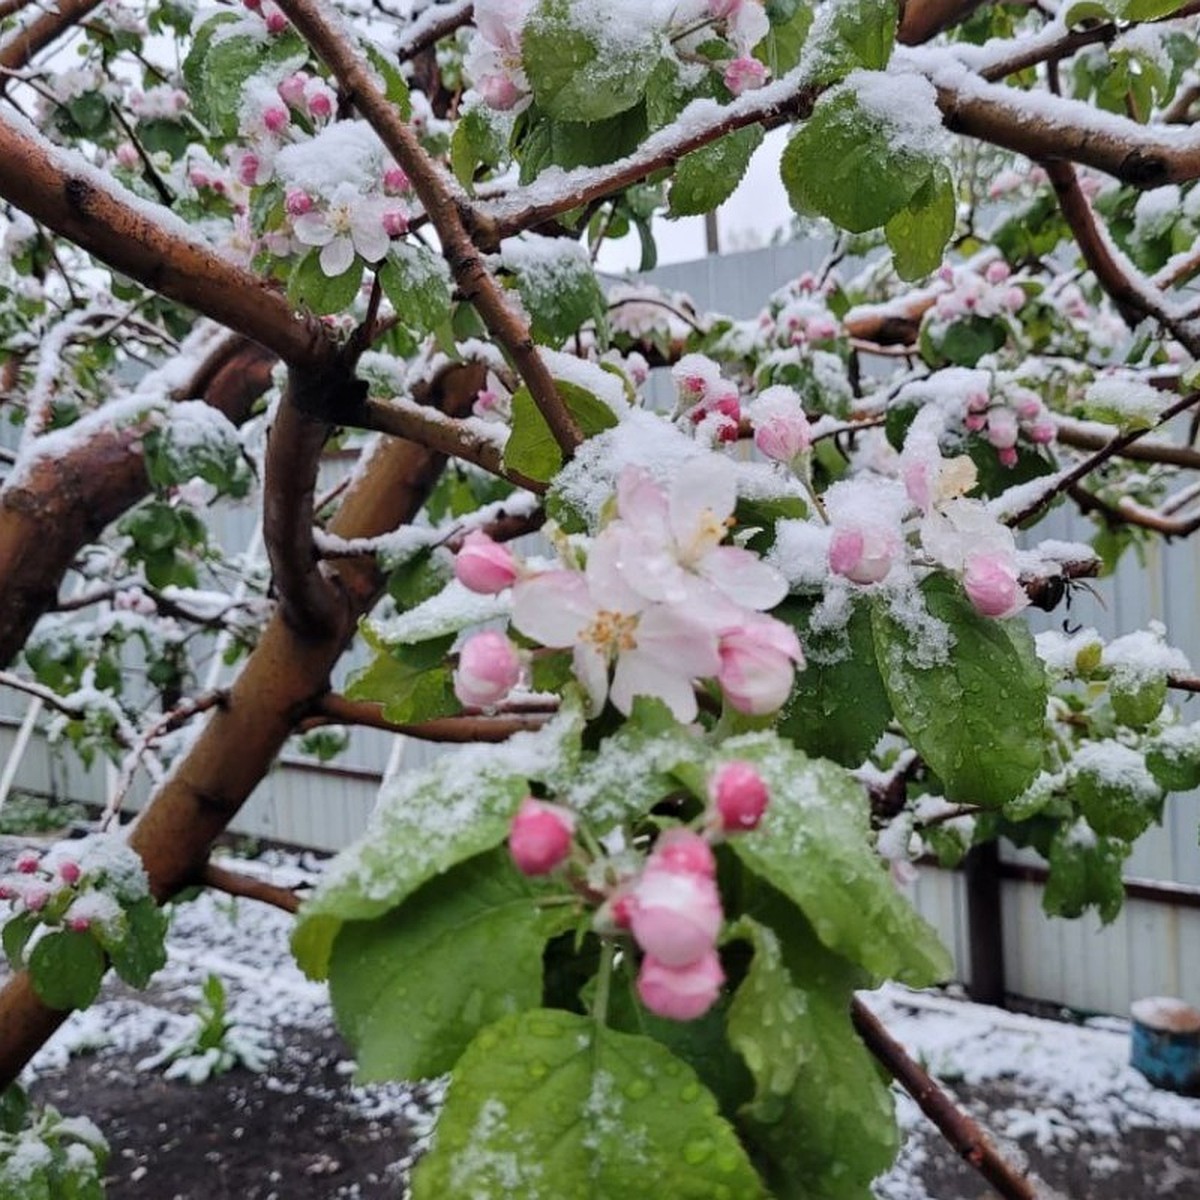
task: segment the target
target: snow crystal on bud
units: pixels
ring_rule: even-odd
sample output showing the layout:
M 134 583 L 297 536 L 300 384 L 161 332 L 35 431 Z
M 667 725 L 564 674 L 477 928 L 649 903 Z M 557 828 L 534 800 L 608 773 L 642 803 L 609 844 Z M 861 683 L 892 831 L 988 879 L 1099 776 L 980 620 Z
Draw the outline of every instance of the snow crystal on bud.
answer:
M 82 871 L 79 865 L 76 861 L 69 859 L 65 859 L 58 864 L 58 873 L 60 878 L 69 885 L 73 886 L 78 882 L 82 875 Z
M 723 830 L 728 833 L 748 831 L 758 828 L 769 801 L 769 791 L 761 775 L 753 765 L 744 761 L 737 760 L 723 764 L 710 779 L 709 791 Z
M 747 91 L 762 87 L 766 81 L 767 69 L 760 61 L 748 56 L 733 59 L 727 66 L 723 76 L 724 83 L 735 96 L 740 95 Z
M 496 542 L 481 530 L 473 530 L 467 536 L 455 559 L 454 570 L 457 579 L 471 591 L 482 594 L 497 594 L 512 586 L 518 576 L 518 566 L 514 555 L 507 547 Z
M 495 631 L 486 631 L 469 638 L 460 651 L 458 668 L 454 676 L 454 689 L 456 697 L 466 706 L 486 708 L 495 705 L 505 698 L 520 679 L 521 663 L 517 650 L 505 636 Z
M 788 465 L 811 446 L 812 432 L 798 395 L 793 389 L 778 384 L 762 392 L 751 407 L 751 419 L 753 424 L 755 445 L 765 457 Z
M 651 859 L 632 890 L 631 930 L 637 943 L 648 955 L 667 967 L 681 967 L 694 963 L 713 950 L 723 919 L 721 902 L 716 883 L 708 875 L 669 869 Z
M 509 836 L 509 849 L 517 868 L 525 875 L 536 876 L 548 873 L 563 863 L 569 855 L 575 828 L 574 814 L 562 806 L 527 797 L 521 804 L 513 820 Z
M 709 1010 L 718 998 L 725 976 L 715 950 L 710 949 L 700 959 L 683 967 L 673 968 L 650 956 L 643 959 L 637 983 L 638 996 L 648 1010 L 659 1016 L 679 1021 L 694 1020 Z

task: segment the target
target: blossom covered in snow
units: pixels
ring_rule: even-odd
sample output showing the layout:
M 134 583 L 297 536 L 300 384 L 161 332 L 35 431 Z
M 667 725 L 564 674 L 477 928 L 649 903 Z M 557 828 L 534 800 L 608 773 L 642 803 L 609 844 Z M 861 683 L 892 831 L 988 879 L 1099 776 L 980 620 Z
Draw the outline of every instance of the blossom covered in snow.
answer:
M 380 196 L 364 196 L 351 184 L 342 184 L 336 189 L 327 204 L 302 214 L 293 221 L 294 236 L 302 245 L 320 248 L 319 263 L 324 274 L 330 277 L 340 276 L 348 270 L 357 255 L 368 263 L 377 263 L 386 256 L 391 240 L 388 217 L 396 211 L 390 201 Z
M 521 35 L 524 24 L 532 7 L 532 0 L 477 0 L 474 9 L 475 33 L 464 62 L 468 74 L 488 106 L 499 111 L 518 111 L 528 105 L 530 86 L 521 60 Z

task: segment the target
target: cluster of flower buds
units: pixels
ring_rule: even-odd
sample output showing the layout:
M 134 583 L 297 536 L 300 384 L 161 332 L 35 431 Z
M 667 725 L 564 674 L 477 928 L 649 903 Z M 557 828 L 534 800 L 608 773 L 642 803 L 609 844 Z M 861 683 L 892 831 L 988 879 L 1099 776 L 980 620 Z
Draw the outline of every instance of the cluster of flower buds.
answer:
M 93 917 L 89 912 L 85 897 L 80 894 L 83 872 L 77 860 L 67 857 L 58 857 L 50 864 L 34 851 L 24 851 L 17 858 L 10 873 L 0 877 L 0 900 L 9 901 L 15 913 L 25 912 L 37 915 L 50 923 L 61 924 L 70 931 L 83 932 L 90 928 Z
M 1007 467 L 1015 466 L 1018 459 L 1017 443 L 1022 436 L 1034 445 L 1047 445 L 1056 439 L 1056 426 L 1041 397 L 1028 388 L 1013 385 L 997 387 L 990 392 L 979 390 L 967 396 L 964 424 L 967 431 L 982 434 L 995 449 L 1000 462 Z
M 969 266 L 957 268 L 945 264 L 939 271 L 938 278 L 947 288 L 937 296 L 932 313 L 938 320 L 948 323 L 968 316 L 993 317 L 1014 313 L 1021 309 L 1028 299 L 1025 290 L 1010 281 L 1011 271 L 1007 263 L 1001 260 L 992 260 L 981 271 Z
M 737 385 L 722 376 L 718 364 L 701 354 L 687 354 L 671 369 L 677 392 L 679 409 L 696 428 L 698 434 L 712 443 L 734 442 L 739 438 L 741 415 L 741 402 Z
M 727 836 L 752 831 L 758 827 L 769 803 L 769 791 L 757 768 L 745 761 L 730 761 L 719 766 L 708 781 L 708 806 L 696 829 L 680 827 L 662 833 L 635 872 L 609 863 L 610 869 L 599 872 L 610 882 L 607 890 L 598 893 L 591 882 L 598 872 L 586 870 L 587 854 L 575 841 L 577 816 L 567 807 L 529 797 L 521 803 L 510 828 L 509 848 L 517 868 L 528 876 L 544 875 L 565 866 L 576 865 L 580 894 L 598 905 L 593 923 L 606 936 L 628 934 L 642 953 L 637 986 L 642 1003 L 654 1014 L 676 1020 L 691 1020 L 703 1015 L 716 1001 L 725 978 L 716 947 L 724 919 L 712 845 Z

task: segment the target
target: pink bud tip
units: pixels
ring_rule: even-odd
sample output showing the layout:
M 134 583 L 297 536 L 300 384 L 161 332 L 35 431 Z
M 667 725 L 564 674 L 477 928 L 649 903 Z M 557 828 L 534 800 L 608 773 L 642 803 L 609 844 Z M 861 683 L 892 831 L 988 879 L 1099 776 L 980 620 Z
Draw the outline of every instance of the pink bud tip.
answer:
M 283 130 L 289 123 L 290 118 L 286 109 L 279 106 L 273 106 L 264 110 L 262 117 L 264 126 L 269 132 L 277 134 Z
M 310 77 L 306 72 L 300 71 L 288 76 L 278 84 L 277 89 L 279 96 L 285 103 L 294 108 L 300 108 L 304 102 L 304 93 L 305 87 Z
M 0 900 L 10 900 L 14 898 L 17 893 L 7 884 L 0 882 Z
M 73 860 L 65 860 L 58 865 L 58 872 L 61 879 L 69 885 L 73 886 L 78 882 L 82 874 L 79 864 Z
M 31 912 L 37 912 L 43 909 L 48 902 L 51 894 L 48 888 L 38 886 L 25 889 L 21 897 L 26 909 Z
M 315 117 L 324 119 L 332 116 L 333 106 L 332 99 L 328 92 L 322 90 L 317 92 L 309 97 L 308 106 L 310 114 Z
M 463 645 L 459 655 L 459 664 L 454 676 L 454 691 L 460 702 L 469 707 L 489 708 L 503 700 L 520 679 L 521 665 L 517 650 L 504 635 L 496 631 L 486 631 L 470 637 Z
M 648 869 L 658 869 L 699 875 L 711 879 L 716 877 L 716 861 L 709 843 L 699 834 L 685 828 L 675 828 L 665 832 L 659 837 L 647 865 Z
M 247 152 L 241 158 L 237 168 L 239 180 L 247 186 L 254 186 L 257 181 L 257 177 L 260 166 L 260 158 L 252 152 Z
M 999 461 L 1005 468 L 1012 468 L 1018 463 L 1018 451 L 1013 447 L 1006 447 L 998 450 L 997 455 Z
M 1002 282 L 1010 276 L 1010 269 L 1007 263 L 1002 260 L 997 260 L 989 263 L 985 271 L 985 277 L 988 282 L 994 284 Z
M 575 826 L 575 814 L 562 806 L 527 797 L 521 804 L 513 820 L 509 836 L 509 848 L 517 869 L 527 876 L 539 876 L 552 871 L 566 860 L 570 853 Z
M 40 865 L 40 856 L 32 851 L 25 851 L 19 855 L 14 864 L 16 870 L 22 874 L 32 874 L 36 872 Z
M 90 920 L 85 917 L 78 916 L 74 917 L 68 917 L 65 921 L 66 927 L 72 931 L 77 932 L 87 932 L 90 927 Z
M 748 91 L 762 87 L 765 82 L 767 73 L 766 67 L 756 59 L 746 56 L 733 59 L 727 66 L 723 76 L 726 87 L 736 96 Z
M 757 769 L 748 762 L 734 761 L 721 765 L 710 782 L 710 792 L 724 831 L 730 833 L 754 830 L 759 826 L 769 801 L 769 791 Z
M 293 217 L 301 216 L 313 210 L 314 203 L 310 195 L 304 191 L 296 189 L 287 192 L 285 200 L 285 207 L 288 214 Z
M 1003 618 L 1014 614 L 1028 605 L 1028 599 L 1021 586 L 1014 563 L 1006 556 L 981 552 L 970 557 L 967 562 L 963 582 L 968 598 L 981 615 L 994 618 Z
M 267 14 L 265 18 L 266 26 L 269 33 L 274 34 L 278 34 L 287 29 L 289 23 L 287 17 L 280 11 L 276 10 Z
M 482 594 L 496 594 L 512 586 L 518 576 L 517 562 L 511 550 L 495 541 L 482 531 L 474 530 L 467 535 L 455 560 L 455 576 L 469 590 Z
M 392 194 L 402 193 L 410 189 L 410 181 L 405 171 L 397 165 L 386 169 L 383 178 L 383 184 L 385 192 Z
M 384 213 L 382 220 L 383 230 L 392 238 L 402 237 L 408 230 L 408 222 L 405 214 L 397 210 L 391 210 Z
M 193 168 L 188 173 L 189 182 L 198 189 L 210 186 L 211 182 L 210 178 L 206 172 L 197 168 Z
M 649 956 L 643 959 L 637 983 L 639 997 L 647 1009 L 658 1016 L 680 1021 L 693 1020 L 707 1012 L 718 999 L 725 976 L 715 950 L 711 949 L 698 960 L 685 966 L 673 968 Z
M 123 142 L 116 148 L 116 158 L 119 165 L 127 169 L 135 168 L 139 161 L 139 156 L 135 147 L 131 142 Z

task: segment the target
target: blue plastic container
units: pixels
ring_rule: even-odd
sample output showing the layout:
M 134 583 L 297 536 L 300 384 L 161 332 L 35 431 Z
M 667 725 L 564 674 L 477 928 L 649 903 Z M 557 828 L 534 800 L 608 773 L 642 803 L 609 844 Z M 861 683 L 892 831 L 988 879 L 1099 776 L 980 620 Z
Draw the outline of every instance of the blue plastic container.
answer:
M 1179 999 L 1162 997 L 1137 1000 L 1132 1007 L 1132 1065 L 1156 1087 L 1190 1095 L 1200 1095 L 1200 1011 Z

